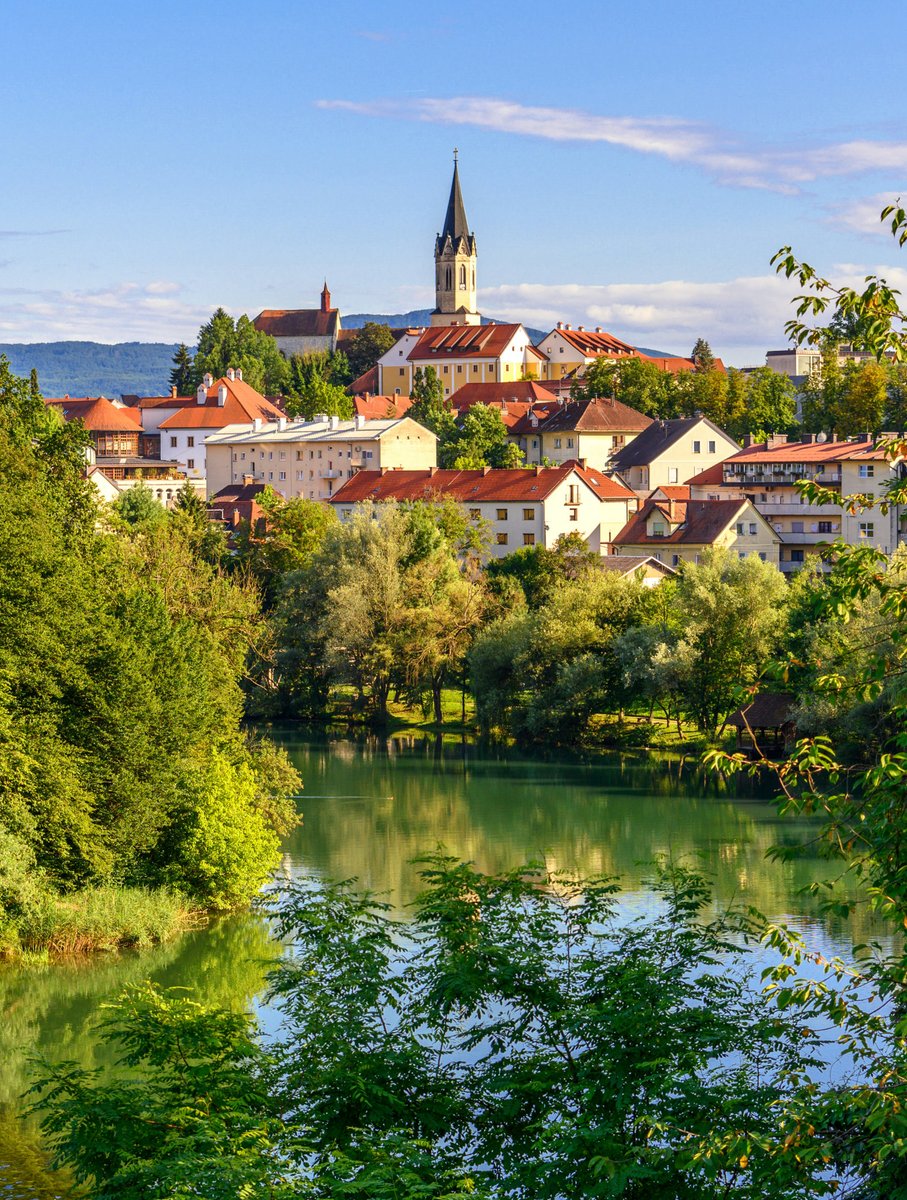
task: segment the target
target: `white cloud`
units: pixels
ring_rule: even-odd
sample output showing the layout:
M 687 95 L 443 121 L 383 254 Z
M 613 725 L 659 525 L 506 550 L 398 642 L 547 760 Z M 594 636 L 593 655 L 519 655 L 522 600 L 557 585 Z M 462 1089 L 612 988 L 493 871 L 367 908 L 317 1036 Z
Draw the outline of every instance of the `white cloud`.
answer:
M 132 282 L 121 282 L 93 290 L 34 290 L 22 288 L 0 288 L 0 342 L 29 342 L 59 340 L 128 341 L 192 341 L 200 325 L 210 317 L 216 304 L 198 305 L 180 298 L 180 285 L 171 282 L 155 281 L 142 285 Z
M 343 100 L 319 100 L 317 107 L 365 115 L 480 128 L 493 131 L 558 141 L 585 141 L 609 144 L 700 167 L 727 184 L 795 193 L 803 183 L 826 177 L 876 171 L 904 171 L 907 166 L 907 142 L 867 139 L 793 150 L 767 146 L 747 146 L 706 125 L 675 117 L 638 117 L 594 114 L 580 110 L 525 105 L 494 97 L 393 99 L 358 102 Z
M 828 223 L 861 234 L 891 237 L 890 223 L 880 221 L 880 214 L 883 208 L 892 203 L 898 198 L 896 192 L 883 192 L 867 197 L 852 200 L 831 206 L 829 210 Z

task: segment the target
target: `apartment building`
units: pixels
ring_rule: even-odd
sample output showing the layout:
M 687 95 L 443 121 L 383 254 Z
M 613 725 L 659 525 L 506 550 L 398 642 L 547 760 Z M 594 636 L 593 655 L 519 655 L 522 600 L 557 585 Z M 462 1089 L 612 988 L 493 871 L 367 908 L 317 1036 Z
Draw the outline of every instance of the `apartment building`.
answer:
M 270 422 L 258 421 L 230 427 L 206 437 L 207 473 L 207 493 L 210 498 L 230 484 L 240 483 L 248 476 L 254 482 L 266 482 L 287 499 L 299 497 L 326 502 L 341 485 L 362 469 L 394 468 L 412 470 L 433 468 L 437 460 L 437 437 L 409 417 L 371 421 L 361 416 L 348 420 L 320 415 L 313 422 L 282 417 Z
M 740 448 L 737 442 L 705 417 L 691 417 L 662 421 L 653 421 L 626 446 L 612 457 L 610 467 L 628 487 L 638 492 L 647 493 L 661 486 L 683 484 L 693 475 L 726 459 Z
M 613 539 L 612 553 L 616 555 L 644 556 L 650 555 L 675 569 L 685 563 L 699 562 L 706 551 L 713 548 L 727 549 L 742 558 L 752 556 L 779 565 L 781 538 L 750 501 L 744 498 L 731 499 L 678 501 L 650 498 Z

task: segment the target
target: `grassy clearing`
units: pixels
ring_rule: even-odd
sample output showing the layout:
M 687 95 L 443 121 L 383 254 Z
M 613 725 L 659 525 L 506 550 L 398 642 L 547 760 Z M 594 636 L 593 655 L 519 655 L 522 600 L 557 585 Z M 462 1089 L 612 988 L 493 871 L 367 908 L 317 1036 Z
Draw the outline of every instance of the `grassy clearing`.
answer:
M 132 947 L 146 947 L 166 940 L 193 924 L 198 919 L 180 895 L 167 889 L 154 889 L 101 886 L 62 895 L 44 893 L 8 923 L 0 935 L 0 953 L 10 957 L 26 957 L 35 955 L 62 956 Z

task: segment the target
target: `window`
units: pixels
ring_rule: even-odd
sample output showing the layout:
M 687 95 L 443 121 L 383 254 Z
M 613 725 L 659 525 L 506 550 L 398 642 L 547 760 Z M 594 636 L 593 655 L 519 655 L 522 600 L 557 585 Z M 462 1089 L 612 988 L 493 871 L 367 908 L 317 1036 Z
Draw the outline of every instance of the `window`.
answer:
M 538 439 L 534 438 L 533 440 L 532 438 L 532 448 L 535 449 L 538 447 Z
M 859 534 L 861 538 L 874 538 L 874 522 L 859 522 Z
M 498 508 L 496 511 L 496 516 L 498 520 L 502 521 L 506 521 L 508 518 L 508 508 Z
M 759 559 L 762 561 L 766 561 L 766 552 L 759 552 Z
M 568 448 L 573 448 L 574 444 L 574 440 L 572 437 L 568 437 L 566 443 Z
M 177 445 L 177 438 L 174 436 L 170 436 L 170 447 L 174 449 Z
M 692 442 L 692 451 L 695 455 L 701 453 L 701 443 L 698 439 Z
M 792 549 L 790 552 L 790 562 L 801 563 L 804 561 L 804 551 L 801 549 Z
M 187 469 L 192 470 L 195 466 L 195 459 L 187 459 Z
M 273 460 L 274 455 L 272 450 L 268 453 L 269 460 Z
M 523 544 L 526 546 L 530 546 L 535 544 L 535 533 L 523 533 Z
M 523 521 L 533 521 L 535 516 L 535 510 L 532 508 L 525 508 L 522 510 L 523 514 Z
M 656 537 L 664 537 L 666 534 L 666 529 L 664 523 L 653 522 L 651 529 L 651 536 Z
M 833 525 L 831 521 L 818 521 L 818 533 L 829 533 L 833 532 Z
M 285 480 L 286 478 L 286 472 L 284 471 L 280 471 L 278 476 L 279 480 Z
M 568 487 L 568 503 L 573 504 L 579 504 L 579 489 L 577 484 L 570 484 Z
M 791 531 L 795 533 L 804 533 L 804 521 L 793 521 L 791 525 Z
M 859 465 L 858 472 L 860 478 L 872 478 L 874 475 L 874 464 L 869 464 L 867 465 Z
M 554 449 L 561 449 L 561 438 L 554 438 Z
M 244 451 L 240 455 L 240 457 L 241 461 L 245 461 L 246 456 Z
M 751 536 L 755 536 L 757 532 L 757 523 L 751 522 L 749 525 L 749 533 Z
M 191 435 L 187 437 L 187 447 L 193 448 L 195 444 L 194 436 Z
M 579 514 L 577 508 L 570 509 L 569 519 L 572 521 L 578 521 Z
M 680 559 L 678 554 L 672 554 L 672 566 L 676 567 L 679 565 Z
M 744 533 L 744 522 L 736 522 L 736 532 L 738 536 L 742 536 Z
M 716 443 L 713 439 L 708 442 L 708 451 L 711 455 L 716 453 Z
M 270 479 L 268 480 L 273 480 L 273 472 L 269 472 L 268 478 Z
M 748 556 L 747 555 L 745 551 L 741 551 L 739 552 L 738 553 L 738 558 L 740 559 L 744 559 Z
M 508 542 L 508 536 L 507 532 L 498 532 L 496 535 L 496 544 L 501 545 L 506 545 Z
M 674 467 L 668 467 L 668 480 L 669 484 L 678 484 L 678 468 Z
M 280 452 L 279 453 L 279 459 L 284 460 L 286 459 L 286 452 L 282 451 Z

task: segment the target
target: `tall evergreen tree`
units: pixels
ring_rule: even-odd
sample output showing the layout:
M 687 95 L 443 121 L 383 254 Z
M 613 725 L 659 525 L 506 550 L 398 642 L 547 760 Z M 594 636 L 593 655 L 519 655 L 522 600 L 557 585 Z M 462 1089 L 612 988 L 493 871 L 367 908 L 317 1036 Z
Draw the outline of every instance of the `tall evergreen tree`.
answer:
M 697 371 L 704 372 L 712 370 L 714 366 L 714 357 L 709 344 L 706 340 L 700 337 L 695 342 L 691 355 Z
M 190 350 L 185 343 L 181 343 L 172 359 L 174 366 L 170 373 L 169 380 L 171 386 L 176 388 L 177 395 L 189 395 L 197 388 L 199 379 Z

